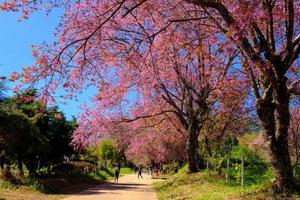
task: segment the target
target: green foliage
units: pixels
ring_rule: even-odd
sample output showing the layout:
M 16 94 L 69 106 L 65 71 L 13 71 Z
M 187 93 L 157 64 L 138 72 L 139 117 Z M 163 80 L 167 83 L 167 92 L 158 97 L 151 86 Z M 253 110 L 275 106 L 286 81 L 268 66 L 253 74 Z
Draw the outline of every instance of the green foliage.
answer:
M 29 90 L 13 97 L 4 99 L 0 104 L 0 162 L 13 163 L 24 163 L 29 170 L 29 175 L 34 175 L 39 162 L 39 167 L 48 166 L 62 162 L 64 158 L 64 155 L 71 155 L 73 151 L 69 144 L 71 140 L 71 135 L 76 126 L 76 122 L 75 120 L 68 122 L 57 107 L 48 108 L 38 100 L 36 90 Z
M 251 149 L 246 146 L 240 144 L 234 148 L 233 149 L 231 152 L 230 156 L 234 161 L 235 162 L 240 162 L 241 156 L 244 156 L 245 165 L 248 166 L 266 166 L 266 161 L 255 151 Z
M 43 159 L 43 164 L 51 163 L 52 165 L 59 163 L 63 161 L 64 156 L 69 156 L 74 153 L 73 149 L 70 145 L 73 130 L 76 128 L 77 124 L 75 120 L 71 121 L 67 121 L 62 113 L 58 109 L 57 107 L 53 107 L 47 109 L 43 117 L 39 122 L 38 125 L 43 134 L 48 140 L 46 145 L 47 149 L 44 152 Z M 56 117 L 59 116 L 59 118 Z
M 46 139 L 39 131 L 39 130 L 33 121 L 27 116 L 21 112 L 15 110 L 11 112 L 7 112 L 1 111 L 0 118 L 0 142 L 1 146 L 0 150 L 2 151 L 2 156 L 13 158 L 17 155 L 24 157 L 28 155 L 32 155 L 36 152 L 40 152 L 44 150 L 44 146 Z
M 104 162 L 106 166 L 105 167 L 114 165 L 119 164 L 122 162 L 122 157 L 118 151 L 115 148 L 112 141 L 108 139 L 104 139 L 100 141 L 97 146 L 91 146 L 86 149 L 88 156 L 92 157 L 97 159 L 100 165 L 102 165 Z
M 241 167 L 242 169 L 241 160 L 242 155 L 244 158 L 244 184 L 247 185 L 251 185 L 260 183 L 267 179 L 270 179 L 271 175 L 271 170 L 267 168 L 266 161 L 262 158 L 260 156 L 257 152 L 241 144 L 239 144 L 239 145 L 233 148 L 230 155 L 230 171 L 229 171 L 231 183 L 233 183 L 233 182 L 238 185 L 241 183 Z M 225 178 L 226 169 L 223 169 L 223 175 Z
M 233 177 L 236 183 L 239 184 L 241 183 L 241 171 L 242 167 L 241 164 L 237 163 L 234 163 L 232 167 L 231 173 L 231 177 Z
M 98 158 L 105 160 L 113 160 L 116 154 L 116 151 L 114 147 L 113 146 L 112 142 L 109 140 L 102 140 L 96 148 L 96 156 L 98 156 Z
M 178 170 L 178 166 L 179 166 L 178 162 L 171 162 L 167 164 L 165 164 L 162 166 L 163 172 L 164 173 L 169 174 L 174 173 Z
M 208 162 L 209 166 L 209 168 L 216 169 L 220 169 L 225 166 L 224 165 L 228 154 L 238 145 L 238 141 L 236 137 L 232 136 L 227 136 L 225 137 L 217 140 L 213 140 L 206 137 L 200 141 L 200 143 L 199 154 Z
M 94 163 L 87 161 L 70 161 L 72 162 L 64 163 L 60 163 L 53 166 L 51 172 L 54 174 L 50 176 L 52 177 L 54 176 L 57 177 L 68 176 L 79 175 L 83 174 L 82 175 L 97 171 L 97 167 Z M 43 177 L 46 177 L 50 175 L 48 174 L 50 173 L 46 172 Z

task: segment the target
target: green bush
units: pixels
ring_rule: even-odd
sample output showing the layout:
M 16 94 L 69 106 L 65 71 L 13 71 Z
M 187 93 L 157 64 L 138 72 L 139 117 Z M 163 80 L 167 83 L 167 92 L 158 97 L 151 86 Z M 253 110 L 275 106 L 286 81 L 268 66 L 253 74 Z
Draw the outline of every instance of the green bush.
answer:
M 13 188 L 14 186 L 11 182 L 2 180 L 0 178 L 0 188 L 4 188 L 7 189 Z
M 266 161 L 262 158 L 254 151 L 243 145 L 240 144 L 234 148 L 231 152 L 230 159 L 230 179 L 234 181 L 237 185 L 241 183 L 241 171 L 242 167 L 241 160 L 242 155 L 244 158 L 244 184 L 247 185 L 257 184 L 264 181 L 264 179 L 269 178 L 270 178 L 270 171 L 267 166 Z
M 271 170 L 264 166 L 250 166 L 244 168 L 244 185 L 252 185 L 261 183 L 271 179 L 272 175 L 272 174 Z M 230 171 L 230 177 L 231 183 L 233 183 L 239 185 L 241 182 L 241 164 L 239 163 L 235 163 L 231 166 Z M 227 170 L 224 170 L 224 174 L 226 171 Z
M 219 140 L 212 140 L 207 137 L 205 137 L 201 140 L 199 150 L 199 155 L 203 158 L 204 158 L 206 162 L 208 165 L 209 169 L 213 169 L 213 170 L 217 169 L 220 171 L 222 167 L 226 167 L 226 160 L 227 156 L 232 150 L 234 148 L 238 145 L 238 140 L 236 137 L 232 136 L 227 136 Z
M 102 171 L 108 175 L 109 176 L 114 176 L 114 169 L 111 167 L 104 167 L 102 166 L 100 170 L 101 171 Z
M 176 173 L 177 169 L 178 171 L 178 166 L 179 166 L 178 162 L 171 162 L 167 164 L 165 164 L 162 166 L 163 172 L 163 173 L 167 174 Z
M 262 158 L 260 157 L 258 153 L 247 147 L 239 144 L 238 146 L 234 147 L 232 151 L 231 150 L 230 159 L 234 162 L 241 162 L 241 156 L 245 157 L 244 158 L 245 167 L 246 166 L 266 166 L 266 161 Z
M 51 171 L 52 171 L 52 174 L 50 176 L 48 173 L 40 175 L 43 177 L 49 176 L 51 177 L 70 176 L 78 175 L 83 174 L 87 174 L 93 172 L 94 172 L 97 170 L 97 166 L 93 163 L 89 161 L 72 161 L 68 163 L 62 163 L 54 166 Z

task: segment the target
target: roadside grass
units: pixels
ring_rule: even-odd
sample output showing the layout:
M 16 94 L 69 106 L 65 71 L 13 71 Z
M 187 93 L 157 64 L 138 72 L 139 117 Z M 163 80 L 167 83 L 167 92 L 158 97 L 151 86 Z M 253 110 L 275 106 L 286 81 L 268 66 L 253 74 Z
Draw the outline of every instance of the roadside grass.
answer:
M 44 193 L 45 187 L 45 185 L 38 180 L 36 179 L 32 179 L 27 178 L 20 180 L 11 182 L 2 180 L 0 180 L 0 200 L 4 199 L 7 200 L 11 200 L 24 199 L 29 200 L 34 199 L 45 200 L 60 199 L 66 196 L 67 195 L 61 194 L 55 194 L 51 195 L 47 194 Z
M 128 174 L 132 174 L 133 173 L 133 169 L 126 167 L 128 168 L 121 168 L 120 173 L 122 175 Z
M 14 179 L 9 181 L 1 180 L 0 178 L 0 198 L 11 199 L 20 199 L 21 195 L 22 199 L 42 199 L 48 200 L 53 199 L 60 199 L 64 197 L 69 194 L 73 194 L 85 189 L 94 185 L 99 184 L 106 180 L 111 180 L 114 174 L 112 169 L 103 169 L 94 173 L 78 174 L 73 174 L 66 176 L 57 177 L 56 175 L 42 178 L 30 178 Z
M 153 184 L 155 188 L 158 193 L 159 200 L 228 200 L 267 200 L 276 199 L 276 198 L 272 196 L 269 189 L 272 181 L 272 173 L 270 169 L 262 176 L 256 178 L 260 180 L 253 183 L 246 181 L 244 188 L 232 181 L 228 184 L 225 183 L 224 177 L 219 176 L 216 172 L 201 172 L 193 174 L 186 174 L 186 166 L 185 168 L 180 169 L 178 173 L 174 175 L 169 177 L 167 181 L 159 181 Z M 300 199 L 300 196 L 295 195 L 292 199 Z M 284 197 L 277 197 L 277 199 L 288 199 Z

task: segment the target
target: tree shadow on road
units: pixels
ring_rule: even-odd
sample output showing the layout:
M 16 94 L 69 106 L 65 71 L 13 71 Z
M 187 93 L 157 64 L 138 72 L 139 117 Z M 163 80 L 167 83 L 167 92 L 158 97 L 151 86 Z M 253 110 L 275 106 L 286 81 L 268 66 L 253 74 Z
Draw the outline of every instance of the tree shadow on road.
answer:
M 117 183 L 109 182 L 102 184 L 85 190 L 77 194 L 78 195 L 94 195 L 103 193 L 107 193 L 108 190 L 111 193 L 113 193 L 117 191 L 118 190 L 127 191 L 142 192 L 146 192 L 151 191 L 151 188 L 147 188 L 143 187 L 147 184 L 131 183 Z

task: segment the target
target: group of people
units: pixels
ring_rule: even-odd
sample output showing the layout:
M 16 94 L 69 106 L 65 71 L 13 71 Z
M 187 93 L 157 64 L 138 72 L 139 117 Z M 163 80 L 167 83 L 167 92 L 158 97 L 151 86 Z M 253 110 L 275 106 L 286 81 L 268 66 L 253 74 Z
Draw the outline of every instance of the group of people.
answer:
M 159 173 L 159 168 L 154 166 L 149 166 L 147 167 L 148 173 L 148 175 L 152 176 L 150 177 L 153 178 L 157 178 Z M 138 174 L 138 179 L 141 178 L 143 178 L 142 173 L 143 166 L 141 165 L 139 165 L 139 166 L 135 168 L 136 174 Z
M 150 166 L 148 168 L 148 173 L 151 177 L 152 178 L 157 178 L 157 177 L 159 173 L 159 168 Z M 121 167 L 119 163 L 118 165 L 116 165 L 114 169 L 115 171 L 115 173 L 114 182 L 118 182 L 119 181 L 120 171 Z M 143 165 L 138 165 L 140 166 L 135 167 L 135 173 L 138 175 L 138 179 L 143 179 L 142 173 L 143 169 Z
M 118 182 L 119 180 L 121 166 L 119 164 L 115 166 L 114 171 L 115 169 L 114 178 L 114 182 Z M 143 179 L 142 173 L 143 167 L 142 165 L 139 166 L 135 169 L 137 169 L 136 172 L 138 175 L 138 180 L 139 178 Z

